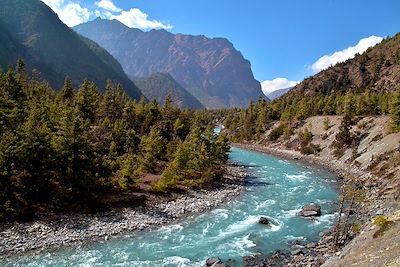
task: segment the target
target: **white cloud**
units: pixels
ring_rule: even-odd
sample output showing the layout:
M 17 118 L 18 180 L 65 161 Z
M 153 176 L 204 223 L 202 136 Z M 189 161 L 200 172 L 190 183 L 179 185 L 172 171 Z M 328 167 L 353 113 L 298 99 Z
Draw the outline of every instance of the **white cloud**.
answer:
M 150 20 L 148 19 L 148 15 L 137 8 L 133 8 L 128 11 L 122 11 L 119 15 L 113 16 L 109 19 L 116 19 L 120 21 L 122 23 L 129 27 L 138 28 L 145 30 L 152 29 L 170 29 L 173 27 L 169 24 L 165 24 L 159 21 L 155 20 Z
M 262 90 L 266 96 L 267 95 L 272 92 L 277 90 L 287 88 L 292 87 L 299 83 L 298 81 L 290 81 L 286 78 L 283 78 L 279 77 L 272 80 L 268 80 L 261 82 Z
M 49 6 L 59 17 L 64 23 L 70 27 L 75 26 L 81 23 L 88 21 L 92 13 L 89 9 L 83 7 L 77 2 L 61 0 L 42 0 L 45 4 Z
M 364 52 L 370 47 L 380 43 L 383 39 L 382 37 L 370 36 L 371 37 L 361 39 L 356 46 L 352 46 L 340 51 L 338 51 L 330 55 L 325 55 L 320 58 L 311 66 L 314 73 L 317 73 L 334 65 L 340 62 L 346 61 L 346 60 L 354 57 L 358 53 L 362 54 Z
M 122 10 L 122 9 L 117 7 L 111 0 L 102 0 L 100 1 L 95 3 L 98 7 L 108 11 L 115 12 L 121 12 Z
M 125 11 L 118 7 L 110 0 L 100 0 L 94 4 L 99 8 L 91 12 L 88 8 L 82 6 L 78 0 L 41 0 L 55 12 L 64 23 L 70 27 L 86 22 L 93 16 L 109 19 L 116 19 L 127 26 L 137 28 L 144 30 L 155 29 L 169 29 L 173 28 L 170 24 L 166 24 L 156 20 L 149 20 L 148 15 L 137 8 L 133 8 L 127 11 Z

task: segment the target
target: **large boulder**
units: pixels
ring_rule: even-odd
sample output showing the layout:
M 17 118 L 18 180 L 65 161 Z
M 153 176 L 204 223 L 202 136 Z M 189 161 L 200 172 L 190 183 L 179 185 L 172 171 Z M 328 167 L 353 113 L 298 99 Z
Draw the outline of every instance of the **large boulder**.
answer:
M 230 259 L 223 263 L 219 257 L 213 257 L 206 260 L 206 266 L 215 267 L 234 267 L 236 262 L 235 260 Z
M 221 259 L 218 257 L 213 257 L 206 260 L 206 266 L 214 266 L 215 264 L 222 263 Z
M 260 217 L 259 221 L 258 222 L 259 224 L 270 225 L 270 223 L 271 223 L 269 219 L 265 217 Z
M 304 217 L 310 217 L 321 216 L 321 207 L 319 205 L 315 204 L 310 204 L 302 207 L 302 209 L 299 214 Z

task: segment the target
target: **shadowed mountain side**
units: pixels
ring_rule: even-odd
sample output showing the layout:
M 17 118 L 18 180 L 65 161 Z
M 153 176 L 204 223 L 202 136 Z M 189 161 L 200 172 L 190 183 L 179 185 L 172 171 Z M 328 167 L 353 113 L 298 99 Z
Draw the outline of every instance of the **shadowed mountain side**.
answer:
M 105 87 L 107 78 L 122 84 L 128 95 L 137 99 L 142 95 L 133 83 L 126 75 L 118 62 L 105 50 L 92 41 L 82 37 L 66 26 L 49 7 L 39 0 L 23 1 L 19 0 L 2 1 L 2 7 L 0 11 L 0 67 L 6 69 L 10 64 L 14 64 L 19 57 L 25 61 L 28 70 L 37 69 L 41 74 L 53 87 L 58 88 L 62 86 L 65 76 L 70 76 L 76 86 L 86 79 L 94 81 L 101 91 Z
M 115 20 L 105 20 L 99 18 L 93 21 L 73 27 L 77 32 L 93 40 L 109 51 L 121 64 L 127 74 L 131 77 L 146 77 L 158 72 L 168 73 L 182 86 L 208 108 L 239 107 L 247 106 L 251 100 L 257 100 L 262 94 L 260 83 L 255 80 L 252 72 L 250 62 L 244 58 L 240 52 L 236 50 L 228 40 L 223 38 L 215 38 L 211 39 L 204 36 L 196 36 L 180 34 L 173 34 L 164 30 L 152 30 L 148 32 L 144 32 L 138 29 L 130 28 Z
M 133 80 L 136 85 L 149 100 L 155 99 L 161 105 L 163 105 L 165 98 L 169 95 L 176 106 L 180 108 L 202 109 L 205 108 L 197 99 L 188 92 L 167 73 L 157 73 L 148 77 L 135 79 Z

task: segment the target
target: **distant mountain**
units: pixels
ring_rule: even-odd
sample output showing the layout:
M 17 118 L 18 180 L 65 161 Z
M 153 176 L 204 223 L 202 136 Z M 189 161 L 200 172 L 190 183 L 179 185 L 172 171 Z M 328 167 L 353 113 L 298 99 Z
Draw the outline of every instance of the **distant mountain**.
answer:
M 166 73 L 157 73 L 145 78 L 133 79 L 134 83 L 149 100 L 156 99 L 162 106 L 167 95 L 171 96 L 172 100 L 176 106 L 182 108 L 201 109 L 205 108 L 199 101 L 182 87 L 179 83 L 174 80 L 172 76 Z
M 265 95 L 269 98 L 267 99 L 273 100 L 280 97 L 281 96 L 285 94 L 290 91 L 290 90 L 294 88 L 295 87 L 289 87 L 287 88 L 279 89 L 269 93 L 269 94 Z
M 400 34 L 398 34 L 393 37 L 384 40 L 379 44 L 370 48 L 364 53 L 346 61 L 335 65 L 307 79 L 295 86 L 291 93 L 300 94 L 313 95 L 317 93 L 329 94 L 334 92 L 351 90 L 357 92 L 362 92 L 368 89 L 380 91 L 394 91 L 400 86 Z
M 107 78 L 120 83 L 131 97 L 140 98 L 141 93 L 124 72 L 121 66 L 108 52 L 92 41 L 79 35 L 62 23 L 54 12 L 40 0 L 2 0 L 0 4 L 0 67 L 6 70 L 9 64 L 15 64 L 18 58 L 22 58 L 25 62 L 28 70 L 37 69 L 41 72 L 41 76 L 47 80 L 54 88 L 60 88 L 67 74 L 76 85 L 80 83 L 86 78 L 96 83 L 100 90 L 105 87 Z
M 244 58 L 240 52 L 236 50 L 228 40 L 223 38 L 215 38 L 211 39 L 204 36 L 196 36 L 179 34 L 175 35 L 164 30 L 153 30 L 146 32 L 136 29 L 127 27 L 116 20 L 105 20 L 99 18 L 93 21 L 73 27 L 77 32 L 93 40 L 109 51 L 121 64 L 127 74 L 131 77 L 146 77 L 158 72 L 168 73 L 191 94 L 201 101 L 203 105 L 209 108 L 236 107 L 246 106 L 252 100 L 257 100 L 262 94 L 260 83 L 255 80 L 252 72 L 250 62 Z

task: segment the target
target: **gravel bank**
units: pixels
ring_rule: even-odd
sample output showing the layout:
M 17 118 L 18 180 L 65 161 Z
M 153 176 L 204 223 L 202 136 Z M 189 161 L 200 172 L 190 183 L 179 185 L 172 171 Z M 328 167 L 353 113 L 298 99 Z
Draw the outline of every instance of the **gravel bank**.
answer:
M 243 183 L 246 173 L 244 168 L 233 165 L 228 165 L 226 174 L 223 179 L 215 184 L 212 189 L 195 191 L 191 190 L 183 194 L 178 194 L 174 199 L 167 202 L 159 202 L 146 207 L 130 208 L 125 208 L 94 214 L 71 214 L 55 215 L 45 218 L 40 218 L 34 222 L 24 223 L 8 223 L 0 224 L 0 258 L 5 258 L 14 255 L 28 252 L 39 253 L 45 250 L 52 250 L 69 246 L 78 246 L 88 242 L 106 240 L 137 231 L 141 231 L 166 224 L 193 214 L 201 213 L 227 202 L 240 194 L 244 189 Z

